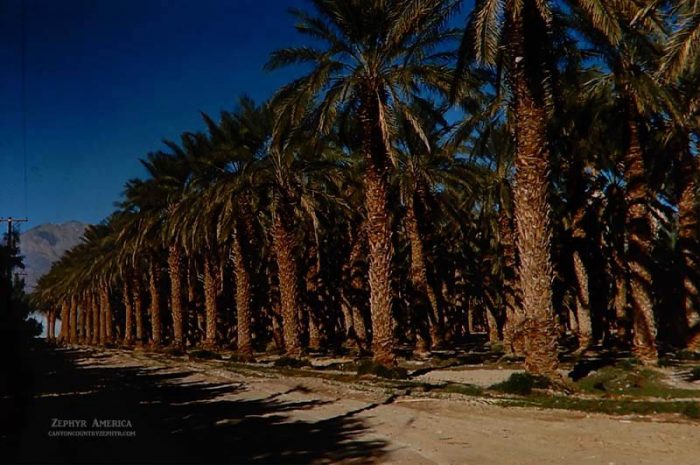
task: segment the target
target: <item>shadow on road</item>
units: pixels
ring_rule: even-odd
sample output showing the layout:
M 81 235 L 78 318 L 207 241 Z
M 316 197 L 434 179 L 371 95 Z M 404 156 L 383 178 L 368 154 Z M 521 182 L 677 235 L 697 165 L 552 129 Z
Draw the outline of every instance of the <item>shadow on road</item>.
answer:
M 261 400 L 221 399 L 222 395 L 238 393 L 242 387 L 230 384 L 174 383 L 189 375 L 184 372 L 171 373 L 145 368 L 81 367 L 75 363 L 84 353 L 68 350 L 55 350 L 39 345 L 27 351 L 2 385 L 0 404 L 0 450 L 3 462 L 42 463 L 372 463 L 384 454 L 386 444 L 382 441 L 364 440 L 357 437 L 368 430 L 360 420 L 347 415 L 314 422 L 291 420 L 286 411 L 313 408 L 321 401 L 285 401 L 273 396 Z M 122 429 L 135 431 L 135 437 L 92 438 L 80 437 L 49 437 L 54 418 L 86 420 L 90 430 L 93 420 L 127 420 L 133 425 Z M 116 431 L 121 428 L 102 428 Z M 87 428 L 60 428 L 66 430 Z

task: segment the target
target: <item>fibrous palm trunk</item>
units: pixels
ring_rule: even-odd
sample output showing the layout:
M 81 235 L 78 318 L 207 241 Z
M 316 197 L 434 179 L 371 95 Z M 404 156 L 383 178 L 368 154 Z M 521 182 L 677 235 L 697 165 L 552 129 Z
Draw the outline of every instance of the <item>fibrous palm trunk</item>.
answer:
M 92 310 L 92 297 L 90 293 L 87 293 L 85 297 L 85 304 L 84 309 L 86 321 L 85 322 L 85 344 L 92 344 L 93 338 L 93 318 L 94 314 Z
M 59 342 L 64 343 L 68 342 L 69 336 L 69 331 L 70 323 L 69 319 L 70 311 L 70 306 L 69 301 L 64 299 L 61 303 L 61 310 L 60 314 L 61 318 L 61 327 L 59 335 Z
M 358 114 L 362 135 L 361 151 L 364 160 L 365 208 L 367 216 L 367 233 L 369 249 L 369 266 L 370 310 L 372 321 L 372 346 L 374 362 L 390 365 L 395 362 L 393 328 L 391 275 L 391 262 L 393 253 L 390 212 L 388 206 L 388 155 L 382 128 L 382 118 L 381 97 L 378 85 L 369 81 L 361 90 L 359 114 Z
M 623 259 L 624 252 L 614 249 L 612 255 L 612 261 L 608 266 L 608 272 L 614 277 L 613 300 L 613 306 L 615 314 L 615 321 L 611 328 L 614 332 L 614 336 L 619 342 L 628 343 L 628 326 L 627 283 L 627 275 L 626 266 Z
M 106 314 L 106 307 L 102 290 L 101 284 L 98 289 L 97 301 L 98 303 L 98 311 L 100 315 L 99 325 L 99 340 L 101 345 L 103 345 L 107 342 L 106 323 L 107 319 Z
M 351 344 L 356 344 L 360 350 L 366 350 L 367 337 L 364 319 L 362 312 L 364 271 L 361 265 L 366 237 L 366 231 L 364 223 L 358 226 L 356 234 L 349 233 L 352 245 L 348 259 L 343 266 L 343 276 L 345 281 L 349 283 L 349 292 L 346 293 L 345 286 L 341 288 L 342 311 L 344 316 L 346 337 Z
M 579 349 L 583 350 L 590 345 L 592 337 L 592 327 L 590 309 L 590 298 L 588 280 L 588 275 L 579 251 L 573 251 L 573 260 L 574 270 L 578 284 L 576 300 L 576 323 Z
M 236 301 L 237 323 L 237 348 L 239 353 L 243 355 L 251 355 L 253 351 L 252 342 L 252 331 L 251 322 L 252 318 L 251 305 L 252 296 L 251 291 L 251 282 L 248 262 L 243 243 L 247 236 L 243 228 L 239 224 L 234 233 L 232 245 L 232 252 L 235 277 L 236 293 L 235 297 Z
M 309 340 L 308 344 L 311 349 L 318 349 L 322 346 L 321 337 L 321 333 L 324 328 L 321 319 L 321 314 L 319 297 L 320 285 L 320 270 L 321 270 L 318 244 L 314 242 L 307 252 L 311 258 L 311 264 L 307 269 L 305 279 L 306 291 Z
M 137 279 L 132 278 L 133 305 L 135 325 L 135 335 L 137 344 L 142 344 L 144 340 L 144 332 L 143 309 L 143 304 L 140 283 Z
M 513 22 L 513 37 L 514 55 L 512 75 L 515 101 L 515 130 L 516 138 L 514 202 L 515 223 L 517 232 L 516 241 L 519 260 L 519 271 L 525 334 L 525 369 L 531 373 L 555 376 L 558 365 L 557 346 L 557 328 L 552 305 L 552 291 L 553 271 L 550 254 L 552 231 L 550 220 L 551 208 L 549 202 L 550 153 L 548 147 L 546 124 L 546 112 L 542 90 L 533 88 L 533 78 L 529 74 L 541 64 L 528 62 L 533 59 L 532 54 L 526 54 L 523 11 L 523 7 Z
M 420 229 L 416 207 L 416 197 L 421 197 L 413 191 L 406 198 L 406 213 L 404 217 L 404 225 L 409 239 L 411 250 L 411 278 L 414 289 L 421 295 L 423 301 L 429 304 L 428 321 L 432 346 L 441 346 L 444 342 L 444 324 L 442 308 L 438 299 L 435 289 L 428 279 L 428 270 L 423 240 Z
M 584 350 L 590 345 L 592 337 L 592 324 L 591 319 L 589 281 L 588 273 L 579 249 L 575 249 L 572 255 L 573 267 L 577 282 L 576 309 L 577 337 L 578 336 L 579 350 Z M 584 244 L 585 232 L 582 223 L 585 212 L 585 207 L 581 207 L 576 212 L 572 221 L 572 239 L 578 243 Z
M 217 342 L 217 321 L 218 315 L 216 298 L 218 289 L 216 277 L 217 268 L 213 262 L 213 253 L 205 252 L 203 272 L 204 276 L 204 287 L 205 309 L 206 326 L 205 331 L 205 345 L 215 346 Z
M 654 363 L 657 359 L 656 339 L 657 331 L 654 316 L 651 292 L 652 280 L 650 265 L 652 243 L 649 205 L 649 194 L 645 176 L 645 167 L 644 158 L 639 139 L 639 126 L 631 117 L 628 126 L 628 146 L 624 159 L 627 211 L 626 221 L 628 250 L 627 257 L 629 298 L 632 310 L 633 350 L 636 356 L 644 363 Z
M 70 322 L 69 329 L 69 342 L 72 344 L 76 344 L 78 341 L 78 301 L 77 296 L 73 295 L 70 300 L 69 316 Z
M 160 305 L 159 268 L 155 260 L 151 260 L 150 264 L 149 275 L 150 310 L 152 335 L 151 336 L 151 341 L 152 345 L 157 346 L 161 345 L 162 341 L 161 310 Z
M 700 167 L 700 157 L 693 157 L 690 151 L 686 151 L 681 162 L 680 172 L 682 188 L 678 203 L 679 217 L 679 246 L 684 265 L 683 274 L 683 284 L 684 292 L 683 299 L 686 323 L 689 335 L 686 339 L 686 347 L 691 350 L 700 350 L 700 316 L 698 312 L 698 307 L 700 295 L 698 280 L 698 270 L 700 270 L 700 254 L 698 236 L 699 219 L 697 210 L 698 206 L 697 197 L 698 184 L 697 179 L 697 172 Z
M 87 296 L 83 294 L 80 304 L 80 308 L 79 319 L 80 321 L 79 328 L 80 326 L 79 341 L 82 344 L 87 344 L 88 340 L 87 333 L 88 335 L 88 318 L 87 318 L 89 306 Z
M 197 341 L 202 339 L 198 322 L 198 317 L 196 297 L 196 270 L 193 263 L 189 262 L 187 268 L 187 326 L 187 341 L 189 345 L 194 345 Z
M 100 291 L 101 305 L 103 318 L 104 340 L 107 344 L 113 342 L 113 321 L 111 304 L 109 294 L 109 288 L 107 284 L 102 284 Z
M 514 233 L 512 221 L 503 205 L 499 212 L 499 232 L 503 261 L 503 300 L 505 308 L 505 320 L 503 326 L 503 343 L 506 350 L 516 355 L 522 355 L 524 351 L 524 335 L 522 330 L 523 318 L 521 308 L 518 304 L 518 277 L 516 273 L 516 250 Z
M 170 280 L 171 305 L 173 332 L 173 345 L 180 347 L 184 344 L 183 312 L 184 304 L 183 300 L 181 254 L 178 246 L 174 244 L 169 247 L 168 264 L 168 269 Z
M 103 344 L 104 340 L 104 335 L 102 330 L 101 317 L 101 307 L 99 298 L 97 293 L 91 293 L 91 301 L 93 317 L 93 344 Z
M 295 243 L 293 234 L 289 230 L 289 216 L 286 210 L 288 205 L 279 203 L 283 201 L 278 198 L 276 201 L 272 235 L 275 254 L 277 260 L 280 294 L 280 300 L 283 323 L 283 336 L 286 355 L 290 357 L 298 357 L 302 355 L 302 348 L 300 335 L 299 312 L 298 266 L 295 251 Z
M 124 342 L 127 346 L 133 343 L 133 325 L 134 307 L 132 303 L 132 293 L 129 284 L 129 278 L 125 277 L 123 281 L 123 293 L 122 298 L 125 309 L 125 319 Z
M 50 309 L 47 315 L 48 325 L 48 329 L 47 336 L 48 340 L 53 342 L 56 338 L 55 329 L 55 322 L 56 320 L 55 309 Z

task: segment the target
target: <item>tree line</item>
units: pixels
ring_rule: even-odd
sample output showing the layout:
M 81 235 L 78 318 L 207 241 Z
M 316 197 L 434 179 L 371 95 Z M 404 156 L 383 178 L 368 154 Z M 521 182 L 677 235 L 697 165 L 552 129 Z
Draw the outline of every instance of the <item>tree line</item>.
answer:
M 580 353 L 593 346 L 630 349 L 643 363 L 654 363 L 662 351 L 700 348 L 698 304 L 698 110 L 700 3 L 696 0 L 615 0 L 480 0 L 465 12 L 455 0 L 311 0 L 307 9 L 290 11 L 306 45 L 278 50 L 268 59 L 267 70 L 293 66 L 302 75 L 260 104 L 245 96 L 217 118 L 202 115 L 206 131 L 188 132 L 142 160 L 148 176 L 128 181 L 114 214 L 86 231 L 82 243 L 67 253 L 39 282 L 33 300 L 47 315 L 50 339 L 55 338 L 55 321 L 61 319 L 61 343 L 234 347 L 245 358 L 272 345 L 294 358 L 319 350 L 358 349 L 383 364 L 394 364 L 400 348 L 419 352 L 461 345 L 476 331 L 486 331 L 491 345 L 524 357 L 526 370 L 539 374 L 556 374 L 559 352 L 573 342 Z

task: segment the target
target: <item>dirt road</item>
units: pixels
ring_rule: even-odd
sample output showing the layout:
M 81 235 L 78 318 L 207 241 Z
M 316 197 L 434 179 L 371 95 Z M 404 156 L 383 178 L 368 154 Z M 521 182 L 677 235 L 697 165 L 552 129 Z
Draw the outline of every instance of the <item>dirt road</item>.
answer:
M 73 364 L 72 381 L 67 387 L 57 383 L 61 375 L 54 370 L 54 381 L 43 384 L 29 416 L 36 426 L 24 439 L 23 457 L 33 459 L 65 457 L 65 461 L 85 462 L 101 459 L 106 452 L 113 462 L 134 461 L 261 463 L 358 463 L 512 465 L 580 464 L 621 465 L 697 465 L 700 461 L 700 427 L 699 423 L 618 417 L 572 412 L 498 407 L 483 399 L 462 397 L 434 398 L 394 395 L 385 389 L 309 377 L 292 377 L 266 373 L 258 376 L 229 370 L 214 362 L 160 359 L 143 353 L 115 351 L 104 352 L 66 351 Z M 89 418 L 108 415 L 131 420 L 137 438 L 93 439 L 67 454 L 75 439 L 44 438 L 50 417 Z M 42 455 L 35 448 L 42 443 Z

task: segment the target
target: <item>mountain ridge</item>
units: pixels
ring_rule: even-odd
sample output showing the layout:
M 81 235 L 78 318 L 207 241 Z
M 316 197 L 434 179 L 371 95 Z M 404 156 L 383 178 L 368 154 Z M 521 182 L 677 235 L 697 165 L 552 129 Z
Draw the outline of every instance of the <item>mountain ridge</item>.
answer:
M 41 276 L 50 270 L 52 264 L 59 259 L 65 252 L 79 243 L 85 230 L 88 225 L 74 220 L 61 223 L 46 223 L 38 225 L 20 234 L 20 251 L 24 258 L 26 291 L 31 292 Z

